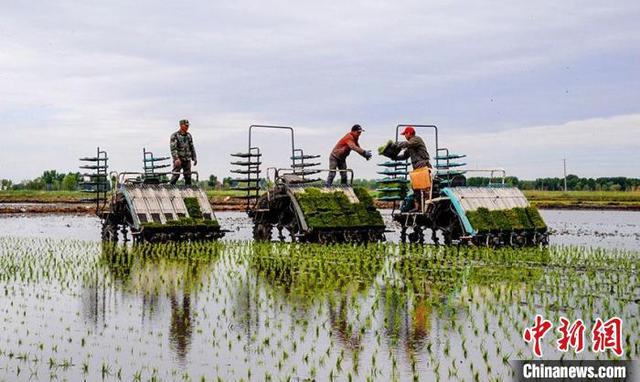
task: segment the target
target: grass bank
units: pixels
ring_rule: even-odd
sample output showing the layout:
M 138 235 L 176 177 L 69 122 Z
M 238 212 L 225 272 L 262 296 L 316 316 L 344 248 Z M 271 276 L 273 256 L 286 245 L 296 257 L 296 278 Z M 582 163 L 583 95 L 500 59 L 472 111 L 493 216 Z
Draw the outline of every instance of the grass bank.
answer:
M 527 190 L 523 192 L 533 206 L 543 209 L 603 209 L 640 210 L 640 191 L 627 192 L 619 191 L 571 191 L 567 192 L 557 191 L 533 191 Z M 82 199 L 90 196 L 77 191 L 43 191 L 21 190 L 0 191 L 0 203 L 78 203 Z M 234 199 L 233 196 L 242 195 L 246 193 L 232 190 L 212 190 L 206 192 L 215 207 L 227 204 L 244 204 L 238 200 Z
M 4 190 L 0 192 L 0 203 L 69 203 L 80 202 L 82 198 L 87 198 L 89 195 L 78 191 L 47 191 L 25 190 Z
M 89 194 L 77 191 L 48 191 L 26 190 L 4 190 L 0 192 L 0 203 L 70 203 L 79 202 L 84 198 L 90 198 L 92 194 Z M 246 193 L 233 190 L 215 190 L 213 191 L 207 191 L 206 194 L 211 198 L 224 198 L 239 195 L 243 195 Z
M 636 191 L 570 191 L 566 192 L 560 191 L 537 191 L 527 190 L 523 192 L 533 206 L 545 209 L 561 208 L 574 209 L 621 209 L 640 210 L 640 192 Z

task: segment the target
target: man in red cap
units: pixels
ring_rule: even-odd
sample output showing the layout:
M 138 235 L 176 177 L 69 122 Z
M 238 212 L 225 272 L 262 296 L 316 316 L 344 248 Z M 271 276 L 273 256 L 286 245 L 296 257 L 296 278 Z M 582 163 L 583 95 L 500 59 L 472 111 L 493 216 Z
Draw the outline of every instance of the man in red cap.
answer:
M 432 168 L 430 161 L 430 157 L 425 144 L 421 137 L 416 136 L 415 130 L 412 126 L 408 126 L 400 133 L 405 137 L 406 141 L 396 143 L 396 147 L 397 147 L 405 151 L 399 154 L 395 159 L 400 160 L 410 159 L 414 170 L 420 168 L 427 167 Z
M 395 159 L 400 160 L 410 159 L 413 167 L 414 171 L 421 168 L 427 167 L 431 170 L 430 157 L 425 144 L 421 137 L 416 136 L 415 130 L 411 125 L 404 128 L 401 134 L 405 137 L 406 141 L 395 143 L 396 147 L 404 151 L 397 155 Z M 424 189 L 415 190 L 414 199 L 415 207 L 413 211 L 421 210 L 422 206 L 422 201 L 431 189 L 428 188 Z
M 356 152 L 368 160 L 372 157 L 371 151 L 362 149 L 358 142 L 360 135 L 364 131 L 359 124 L 356 124 L 352 127 L 350 132 L 340 139 L 331 152 L 329 160 L 329 167 L 330 171 L 325 185 L 328 187 L 332 186 L 336 173 L 336 168 L 340 170 L 347 170 L 346 159 L 352 150 Z M 346 185 L 348 177 L 346 171 L 340 171 L 341 180 L 341 184 Z

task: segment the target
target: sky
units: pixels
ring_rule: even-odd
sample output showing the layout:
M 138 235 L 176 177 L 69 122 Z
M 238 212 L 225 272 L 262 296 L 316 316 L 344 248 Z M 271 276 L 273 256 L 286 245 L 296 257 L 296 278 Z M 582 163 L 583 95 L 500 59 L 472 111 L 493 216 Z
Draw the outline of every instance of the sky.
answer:
M 568 173 L 591 177 L 614 176 L 640 177 L 640 2 L 636 1 L 402 1 L 117 1 L 62 1 L 0 1 L 0 177 L 18 181 L 39 176 L 43 170 L 76 171 L 79 157 L 92 155 L 98 145 L 108 151 L 113 171 L 141 171 L 143 147 L 161 157 L 169 154 L 169 137 L 183 117 L 189 119 L 200 163 L 195 168 L 202 176 L 229 176 L 231 153 L 246 151 L 249 124 L 293 125 L 297 148 L 320 156 L 326 168 L 331 147 L 356 122 L 366 128 L 359 143 L 372 151 L 395 135 L 396 124 L 437 124 L 439 146 L 465 155 L 469 169 L 505 168 L 508 174 L 525 179 L 562 176 L 565 157 Z M 253 141 L 263 149 L 265 166 L 286 166 L 290 144 L 285 131 L 256 131 Z M 347 162 L 359 178 L 375 178 L 380 156 L 368 161 L 353 153 Z M 419 130 L 433 155 L 435 142 L 433 130 Z

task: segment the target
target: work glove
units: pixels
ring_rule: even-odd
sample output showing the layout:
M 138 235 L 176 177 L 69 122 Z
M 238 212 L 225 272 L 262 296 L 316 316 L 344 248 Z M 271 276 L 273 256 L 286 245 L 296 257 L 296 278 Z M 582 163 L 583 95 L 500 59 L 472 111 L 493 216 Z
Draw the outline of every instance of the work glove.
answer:
M 372 156 L 372 154 L 371 150 L 366 150 L 363 156 L 367 159 L 365 160 L 370 160 Z
M 198 162 L 197 159 L 193 159 L 193 165 L 196 166 Z

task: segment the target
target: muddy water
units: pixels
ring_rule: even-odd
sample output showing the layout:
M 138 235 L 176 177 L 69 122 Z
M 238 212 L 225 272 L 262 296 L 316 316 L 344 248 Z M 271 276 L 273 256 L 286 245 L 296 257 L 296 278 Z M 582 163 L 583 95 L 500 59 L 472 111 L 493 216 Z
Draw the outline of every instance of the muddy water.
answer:
M 638 359 L 640 352 L 640 284 L 637 271 L 640 266 L 638 253 L 619 249 L 637 249 L 640 213 L 569 211 L 541 211 L 554 232 L 550 250 L 485 250 L 478 256 L 470 249 L 376 245 L 366 247 L 265 244 L 246 242 L 251 235 L 251 222 L 243 213 L 225 212 L 216 213 L 223 227 L 232 229 L 221 243 L 108 249 L 99 242 L 99 220 L 85 215 L 0 217 L 0 381 L 119 381 L 141 381 L 288 380 L 474 380 L 511 380 L 510 360 L 532 358 L 531 346 L 522 341 L 522 332 L 539 313 L 557 325 L 560 316 L 584 320 L 589 332 L 595 319 L 616 316 L 623 318 L 624 359 Z M 551 332 L 542 345 L 546 359 L 613 359 L 611 352 L 559 353 L 555 348 L 555 333 Z M 608 249 L 603 252 L 577 247 L 561 247 L 554 244 L 575 244 Z M 389 242 L 397 239 L 397 232 L 391 232 Z
M 587 211 L 581 210 L 577 211 L 559 210 L 541 210 L 541 214 L 547 223 L 554 231 L 550 242 L 554 244 L 589 246 L 608 248 L 640 249 L 640 211 Z
M 522 341 L 522 330 L 532 324 L 537 313 L 557 324 L 560 316 L 584 320 L 589 330 L 596 317 L 620 316 L 624 321 L 624 359 L 637 359 L 640 329 L 638 259 L 634 254 L 610 251 L 610 259 L 573 249 L 520 250 L 513 261 L 488 250 L 471 262 L 472 252 L 441 253 L 436 247 L 407 249 L 392 245 L 369 246 L 366 251 L 350 246 L 275 245 L 234 242 L 108 249 L 93 241 L 1 237 L 0 248 L 0 381 L 112 381 L 289 380 L 427 380 L 510 380 L 513 373 L 508 360 L 532 358 L 531 346 Z M 541 345 L 547 359 L 615 359 L 611 353 L 560 353 L 554 347 L 556 337 L 552 331 Z
M 558 210 L 541 210 L 541 214 L 553 232 L 551 236 L 551 245 L 573 245 L 604 248 L 640 249 L 640 211 L 580 211 Z M 96 241 L 100 239 L 100 223 L 96 217 L 84 215 L 17 215 L 15 216 L 0 216 L 0 236 L 64 238 Z M 223 228 L 231 231 L 225 235 L 225 240 L 249 240 L 252 236 L 252 223 L 244 212 L 217 212 L 216 214 Z M 390 210 L 382 210 L 383 216 L 389 228 L 394 231 L 386 234 L 387 240 L 396 243 L 399 239 L 399 227 L 390 221 Z

